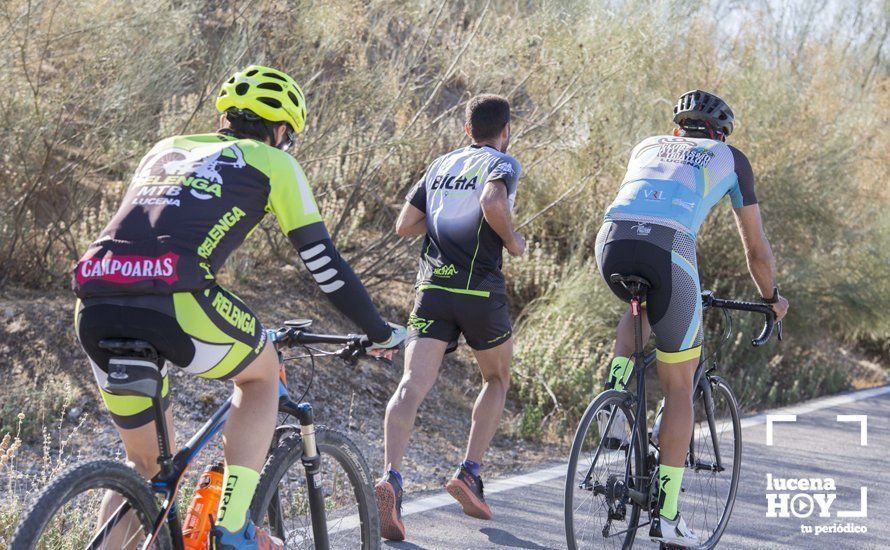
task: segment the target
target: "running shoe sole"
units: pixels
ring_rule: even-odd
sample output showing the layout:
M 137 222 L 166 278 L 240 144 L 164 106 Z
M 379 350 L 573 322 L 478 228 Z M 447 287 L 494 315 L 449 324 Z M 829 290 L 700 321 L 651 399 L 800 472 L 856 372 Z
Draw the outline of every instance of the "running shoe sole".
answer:
M 448 493 L 460 503 L 465 514 L 478 519 L 487 520 L 492 519 L 492 513 L 489 506 L 475 495 L 466 483 L 460 479 L 452 478 L 447 482 L 445 487 Z
M 398 517 L 396 507 L 396 496 L 393 487 L 386 481 L 378 483 L 375 487 L 375 494 L 379 513 L 381 534 L 382 538 L 389 540 L 400 541 L 405 540 L 406 532 L 403 522 Z

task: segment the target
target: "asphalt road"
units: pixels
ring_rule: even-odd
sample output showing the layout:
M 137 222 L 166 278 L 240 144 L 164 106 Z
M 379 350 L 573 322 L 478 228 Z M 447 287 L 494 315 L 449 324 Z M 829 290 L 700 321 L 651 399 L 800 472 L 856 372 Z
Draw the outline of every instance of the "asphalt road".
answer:
M 768 414 L 796 414 L 796 422 L 773 422 L 773 445 L 767 445 L 766 413 L 743 420 L 743 454 L 741 480 L 733 514 L 719 548 L 765 549 L 782 548 L 830 549 L 867 549 L 890 548 L 890 458 L 890 386 L 821 399 L 774 411 Z M 470 549 L 493 548 L 557 549 L 566 547 L 563 519 L 564 464 L 556 462 L 541 469 L 515 478 L 486 481 L 487 498 L 495 515 L 492 521 L 480 521 L 463 515 L 458 505 L 445 492 L 406 496 L 405 519 L 409 540 L 400 543 L 384 542 L 384 548 L 415 549 Z M 836 486 L 836 498 L 828 511 L 829 517 L 820 517 L 817 504 L 809 518 L 808 497 L 798 497 L 791 511 L 805 517 L 767 517 L 767 493 L 781 493 L 767 490 L 767 473 L 774 478 L 832 478 Z M 867 415 L 867 444 L 862 447 L 860 423 L 857 419 L 839 423 L 837 415 Z M 635 547 L 658 548 L 646 536 L 648 528 L 640 528 Z M 866 490 L 866 517 L 844 517 L 844 513 L 860 512 L 863 486 Z M 867 532 L 823 532 L 828 528 L 838 525 Z M 790 499 L 799 492 L 811 495 L 821 491 L 788 491 Z M 813 533 L 801 533 L 811 526 Z

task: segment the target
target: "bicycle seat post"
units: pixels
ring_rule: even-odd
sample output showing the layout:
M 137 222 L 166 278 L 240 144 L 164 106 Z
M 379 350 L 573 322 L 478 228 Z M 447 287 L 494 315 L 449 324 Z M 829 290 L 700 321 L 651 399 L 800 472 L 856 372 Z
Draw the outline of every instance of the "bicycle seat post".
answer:
M 154 419 L 156 426 L 156 432 L 158 440 L 158 451 L 159 449 L 158 463 L 160 466 L 160 475 L 166 477 L 172 470 L 172 457 L 169 444 L 166 422 L 166 417 L 161 397 L 157 396 L 152 398 L 152 405 L 154 413 Z
M 632 292 L 631 307 L 631 311 L 634 323 L 634 340 L 635 344 L 634 361 L 636 365 L 643 366 L 643 350 L 644 346 L 642 334 L 643 334 L 642 319 L 642 305 L 645 301 L 646 297 L 646 289 L 636 285 Z M 637 371 L 642 372 L 641 368 Z

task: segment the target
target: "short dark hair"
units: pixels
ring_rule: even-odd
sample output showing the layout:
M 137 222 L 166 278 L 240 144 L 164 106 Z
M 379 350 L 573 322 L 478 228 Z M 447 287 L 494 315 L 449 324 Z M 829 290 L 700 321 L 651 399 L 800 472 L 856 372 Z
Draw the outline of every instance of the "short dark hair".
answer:
M 263 142 L 267 142 L 273 139 L 275 129 L 282 123 L 268 121 L 255 116 L 241 116 L 237 113 L 231 112 L 226 112 L 226 118 L 230 124 L 229 131 L 236 137 L 240 139 L 254 139 Z
M 471 137 L 475 140 L 483 140 L 496 137 L 510 121 L 510 102 L 504 97 L 493 94 L 482 94 L 471 98 L 467 104 L 465 112 L 465 122 L 470 128 Z

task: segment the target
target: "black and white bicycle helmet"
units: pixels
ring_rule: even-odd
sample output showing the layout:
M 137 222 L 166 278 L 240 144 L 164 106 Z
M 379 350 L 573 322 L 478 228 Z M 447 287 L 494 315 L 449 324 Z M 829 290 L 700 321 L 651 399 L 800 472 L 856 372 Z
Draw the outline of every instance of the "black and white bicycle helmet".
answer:
M 724 100 L 713 94 L 700 90 L 693 90 L 682 94 L 673 110 L 673 121 L 682 126 L 684 121 L 694 121 L 709 122 L 713 128 L 722 132 L 725 136 L 729 136 L 733 131 L 734 119 L 734 114 Z

